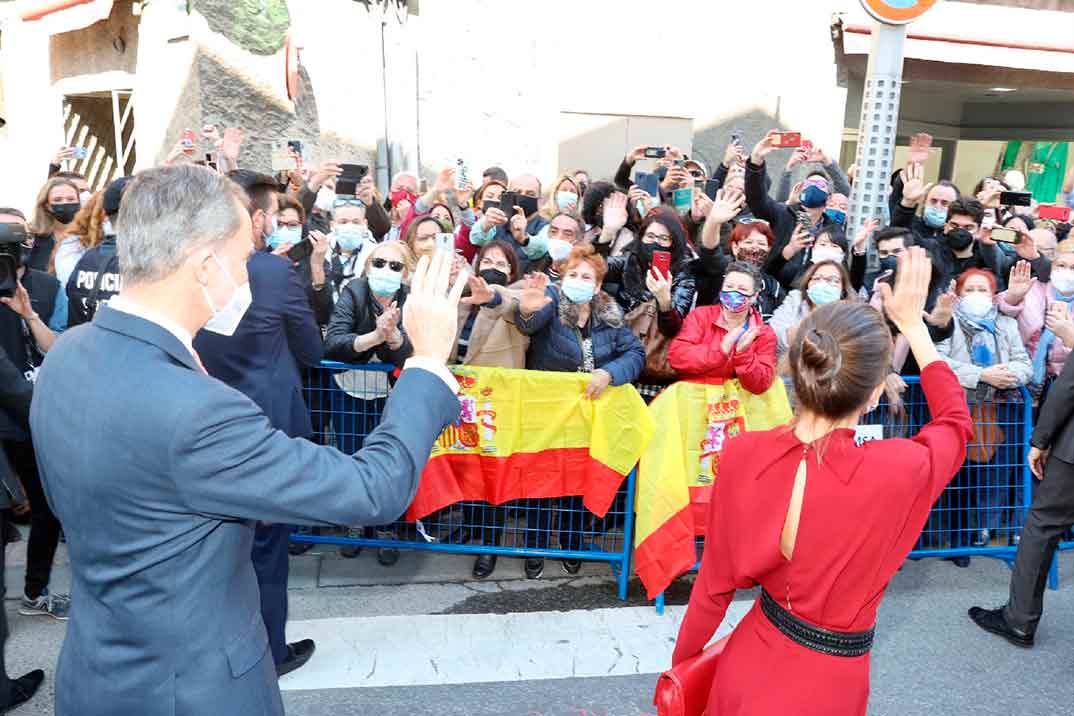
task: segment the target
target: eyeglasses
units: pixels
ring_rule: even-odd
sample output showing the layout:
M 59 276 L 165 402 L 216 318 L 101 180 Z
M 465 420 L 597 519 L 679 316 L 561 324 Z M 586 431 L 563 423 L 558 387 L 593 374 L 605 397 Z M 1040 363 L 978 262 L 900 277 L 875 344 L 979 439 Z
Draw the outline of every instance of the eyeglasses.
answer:
M 391 270 L 398 273 L 402 272 L 404 265 L 402 262 L 396 261 L 392 261 L 382 258 L 375 258 L 371 260 L 371 267 L 378 269 L 383 269 L 386 265 Z
M 670 235 L 662 235 L 650 232 L 646 232 L 641 239 L 645 243 L 659 243 L 663 245 L 669 245 L 672 243 L 672 239 Z
M 842 285 L 842 281 L 841 277 L 831 277 L 813 276 L 810 281 L 810 284 L 819 283 L 825 283 L 840 288 Z
M 359 199 L 355 198 L 337 198 L 332 205 L 333 209 L 345 206 L 350 206 L 365 207 L 365 203 Z

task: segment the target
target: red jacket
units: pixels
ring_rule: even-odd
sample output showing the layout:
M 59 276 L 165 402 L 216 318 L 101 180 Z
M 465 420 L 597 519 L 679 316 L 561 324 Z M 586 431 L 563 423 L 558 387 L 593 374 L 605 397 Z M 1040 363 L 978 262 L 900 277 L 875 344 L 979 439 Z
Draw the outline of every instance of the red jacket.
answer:
M 742 352 L 736 349 L 729 355 L 722 351 L 721 343 L 728 332 L 720 320 L 723 306 L 711 305 L 696 308 L 687 315 L 679 332 L 670 345 L 668 356 L 670 364 L 684 380 L 709 380 L 737 378 L 746 390 L 755 394 L 763 393 L 770 387 L 775 376 L 777 338 L 773 330 L 764 322 L 756 309 L 750 309 L 749 326 L 762 326 L 759 335 Z

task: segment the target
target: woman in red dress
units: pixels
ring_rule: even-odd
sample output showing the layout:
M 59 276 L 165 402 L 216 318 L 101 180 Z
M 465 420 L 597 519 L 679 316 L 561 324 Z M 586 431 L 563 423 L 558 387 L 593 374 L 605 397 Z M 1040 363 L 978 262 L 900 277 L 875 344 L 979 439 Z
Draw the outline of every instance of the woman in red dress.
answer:
M 839 303 L 820 307 L 802 322 L 789 349 L 790 370 L 800 402 L 799 416 L 792 425 L 765 432 L 747 432 L 729 441 L 721 458 L 721 474 L 711 501 L 705 550 L 672 661 L 676 665 L 700 652 L 715 633 L 736 590 L 762 586 L 762 595 L 733 633 L 718 663 L 708 705 L 707 716 L 865 715 L 869 693 L 869 653 L 877 608 L 890 579 L 917 541 L 932 505 L 962 464 L 973 430 L 963 391 L 951 369 L 939 357 L 922 319 L 932 265 L 924 251 L 915 247 L 900 259 L 895 290 L 882 286 L 885 312 L 909 343 L 921 369 L 921 381 L 933 419 L 915 438 L 856 443 L 854 425 L 880 399 L 890 360 L 890 334 L 880 314 L 866 305 Z

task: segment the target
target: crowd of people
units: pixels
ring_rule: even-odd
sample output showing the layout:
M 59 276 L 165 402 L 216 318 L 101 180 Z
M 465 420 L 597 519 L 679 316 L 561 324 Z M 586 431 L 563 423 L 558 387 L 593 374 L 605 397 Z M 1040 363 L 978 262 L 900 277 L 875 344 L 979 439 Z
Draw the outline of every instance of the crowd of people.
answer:
M 488 167 L 478 175 L 461 161 L 440 171 L 427 186 L 413 173 L 397 173 L 382 197 L 368 168 L 330 161 L 273 176 L 242 167 L 241 134 L 229 129 L 226 142 L 214 130 L 219 165 L 247 196 L 256 252 L 247 263 L 250 280 L 245 318 L 240 291 L 222 306 L 206 291 L 213 318 L 193 343 L 208 373 L 252 397 L 280 430 L 356 452 L 383 409 L 394 376 L 338 372 L 330 408 L 303 400 L 302 383 L 322 359 L 401 366 L 414 353 L 402 319 L 417 260 L 446 249 L 455 253 L 453 274 L 470 272 L 451 363 L 590 374 L 586 395 L 595 400 L 610 386 L 633 384 L 648 402 L 674 380 L 739 380 L 744 389 L 761 394 L 777 379 L 798 327 L 819 307 L 839 303 L 880 303 L 880 285 L 895 283 L 899 256 L 914 246 L 926 250 L 932 269 L 925 309 L 929 335 L 957 376 L 979 425 L 1009 421 L 1022 404 L 1020 387 L 1041 403 L 1074 346 L 1074 242 L 1069 221 L 1038 218 L 1038 205 L 1004 205 L 1000 198 L 1025 187 L 1018 172 L 982 178 L 973 188 L 924 181 L 924 156 L 918 151 L 892 176 L 888 217 L 868 219 L 859 231 L 847 231 L 848 196 L 854 176 L 817 147 L 796 148 L 782 173 L 766 165 L 777 144 L 773 130 L 750 149 L 733 140 L 712 171 L 674 146 L 633 148 L 616 168 L 595 166 L 568 172 L 546 184 L 532 173 Z M 4 355 L 31 384 L 58 335 L 87 322 L 122 289 L 117 218 L 129 176 L 95 192 L 80 174 L 63 170 L 60 154 L 30 213 L 0 207 L 0 221 L 18 241 L 2 245 L 18 276 L 0 302 L 0 340 Z M 28 498 L 30 531 L 21 614 L 67 618 L 69 598 L 47 589 L 61 527 L 45 498 L 34 453 L 50 447 L 34 443 L 27 427 L 0 410 L 4 451 Z M 947 544 L 988 546 L 1013 517 L 1003 511 L 1012 475 L 970 467 L 1005 463 L 1021 450 L 1014 431 L 976 434 L 959 480 L 971 489 Z M 288 528 L 278 524 L 259 531 L 254 550 L 259 579 L 285 593 Z M 885 384 L 888 411 L 899 411 L 906 378 L 920 372 L 906 341 L 892 323 L 893 343 Z M 502 539 L 504 513 L 485 509 L 467 519 L 492 544 Z M 283 644 L 282 627 L 269 637 L 278 667 L 303 658 L 302 646 Z M 527 533 L 533 547 L 547 547 L 552 531 L 547 509 Z M 496 556 L 481 555 L 472 572 L 479 580 L 494 573 Z M 523 564 L 527 578 L 541 577 L 545 560 L 531 557 Z M 583 514 L 579 498 L 563 498 L 560 513 Z M 560 545 L 569 550 L 576 530 L 560 524 Z M 382 547 L 377 559 L 391 566 L 399 554 Z M 1074 206 L 1074 174 L 1066 185 L 1066 202 Z M 655 174 L 655 194 L 636 180 Z M 576 574 L 581 563 L 564 559 L 563 570 Z M 593 179 L 612 168 L 612 180 Z M 192 161 L 179 151 L 171 162 Z

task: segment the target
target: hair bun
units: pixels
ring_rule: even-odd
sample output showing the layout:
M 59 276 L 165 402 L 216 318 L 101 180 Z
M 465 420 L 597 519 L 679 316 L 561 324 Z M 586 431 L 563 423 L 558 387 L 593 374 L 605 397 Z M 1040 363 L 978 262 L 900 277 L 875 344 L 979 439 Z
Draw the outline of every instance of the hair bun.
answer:
M 829 383 L 836 378 L 842 366 L 842 356 L 838 343 L 833 335 L 827 331 L 811 328 L 802 336 L 801 349 L 801 365 L 813 373 L 814 379 L 819 383 Z

